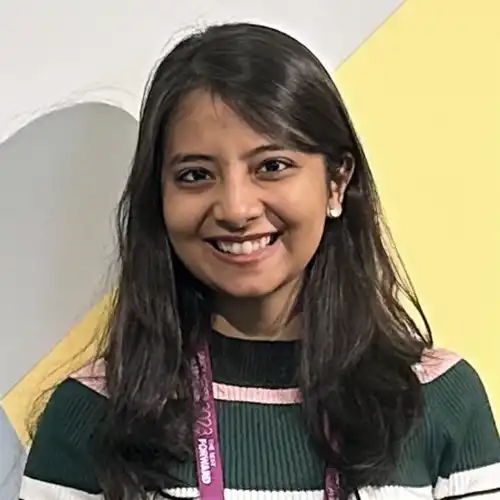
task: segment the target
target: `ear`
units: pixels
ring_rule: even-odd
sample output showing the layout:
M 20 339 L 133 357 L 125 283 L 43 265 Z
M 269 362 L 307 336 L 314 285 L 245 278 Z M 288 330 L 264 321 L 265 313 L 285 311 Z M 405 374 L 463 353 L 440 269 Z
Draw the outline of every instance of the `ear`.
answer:
M 342 162 L 335 170 L 333 177 L 335 177 L 330 181 L 329 188 L 329 195 L 327 211 L 327 215 L 333 218 L 338 217 L 342 214 L 344 196 L 347 188 L 352 178 L 354 172 L 355 164 L 354 157 L 349 153 L 343 154 Z

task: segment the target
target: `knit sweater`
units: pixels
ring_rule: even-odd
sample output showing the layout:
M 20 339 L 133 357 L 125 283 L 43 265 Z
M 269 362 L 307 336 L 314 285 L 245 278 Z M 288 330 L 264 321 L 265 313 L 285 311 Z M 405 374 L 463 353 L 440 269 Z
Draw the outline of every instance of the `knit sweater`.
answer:
M 324 465 L 316 453 L 301 419 L 300 393 L 294 383 L 296 342 L 267 342 L 238 340 L 214 334 L 210 346 L 214 381 L 214 390 L 225 487 L 225 499 L 230 500 L 323 500 Z M 500 440 L 484 388 L 474 369 L 465 361 L 448 351 L 438 350 L 425 354 L 415 370 L 423 385 L 424 399 L 424 414 L 406 440 L 398 464 L 386 486 L 362 488 L 358 493 L 361 500 L 475 499 L 500 500 Z M 104 363 L 88 365 L 60 384 L 51 397 L 42 416 L 30 451 L 20 494 L 23 500 L 104 500 L 92 463 L 89 439 L 106 410 L 107 400 L 103 383 Z M 194 462 L 180 465 L 176 472 L 189 486 L 168 491 L 181 498 L 198 496 L 196 472 Z

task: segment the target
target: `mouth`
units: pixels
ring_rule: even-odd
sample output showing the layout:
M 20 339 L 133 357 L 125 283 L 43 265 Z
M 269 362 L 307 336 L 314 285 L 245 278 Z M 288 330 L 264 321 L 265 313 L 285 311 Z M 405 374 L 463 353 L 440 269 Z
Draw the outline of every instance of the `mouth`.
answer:
M 251 255 L 262 251 L 276 243 L 280 235 L 278 232 L 261 235 L 249 235 L 248 237 L 240 238 L 211 238 L 206 241 L 217 251 L 224 254 L 237 256 L 240 255 Z

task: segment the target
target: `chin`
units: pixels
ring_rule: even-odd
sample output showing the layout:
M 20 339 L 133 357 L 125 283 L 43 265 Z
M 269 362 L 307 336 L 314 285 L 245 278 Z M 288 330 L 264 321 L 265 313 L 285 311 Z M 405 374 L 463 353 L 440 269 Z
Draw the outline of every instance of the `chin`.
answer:
M 233 298 L 244 299 L 255 299 L 268 296 L 274 292 L 279 287 L 269 283 L 267 284 L 254 278 L 250 281 L 234 279 L 231 283 L 213 283 L 209 286 L 220 293 Z
M 223 294 L 233 298 L 244 299 L 256 299 L 270 295 L 274 290 L 270 288 L 264 288 L 260 286 L 243 286 L 239 287 L 230 287 L 218 288 Z
M 283 289 L 293 285 L 297 282 L 297 277 L 290 277 L 287 273 L 275 268 L 261 272 L 257 271 L 243 275 L 236 275 L 218 274 L 210 273 L 211 276 L 207 275 L 202 280 L 207 286 L 218 293 L 234 299 L 256 299 L 269 297 Z

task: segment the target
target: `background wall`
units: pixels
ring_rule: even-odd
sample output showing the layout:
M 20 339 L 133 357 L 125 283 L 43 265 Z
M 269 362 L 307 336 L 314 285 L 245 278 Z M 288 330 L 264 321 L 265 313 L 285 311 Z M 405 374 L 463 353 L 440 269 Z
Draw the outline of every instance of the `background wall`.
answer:
M 331 70 L 346 100 L 373 167 L 394 235 L 433 327 L 438 343 L 457 350 L 474 364 L 484 380 L 498 416 L 500 411 L 500 383 L 496 365 L 499 354 L 500 219 L 496 201 L 500 194 L 498 167 L 500 156 L 500 52 L 500 4 L 495 0 L 404 0 L 309 0 L 306 9 L 300 1 L 241 2 L 193 0 L 180 5 L 158 0 L 103 4 L 97 0 L 78 2 L 21 0 L 0 5 L 0 45 L 11 49 L 0 53 L 0 271 L 0 396 L 9 420 L 0 418 L 0 449 L 12 441 L 11 424 L 24 441 L 27 409 L 42 387 L 48 386 L 89 355 L 91 349 L 73 359 L 90 342 L 106 310 L 106 279 L 113 239 L 109 222 L 131 159 L 139 104 L 144 83 L 157 58 L 180 36 L 198 24 L 229 19 L 260 21 L 284 29 L 306 42 Z M 3 493 L 0 461 L 0 498 L 17 498 Z
M 121 109 L 102 104 L 77 105 L 39 117 L 0 146 L 0 229 L 2 236 L 0 247 L 0 309 L 0 329 L 3 333 L 0 368 L 0 394 L 4 394 L 47 353 L 106 290 L 105 271 L 113 254 L 112 227 L 112 213 L 124 181 L 131 156 L 137 127 L 136 120 Z

